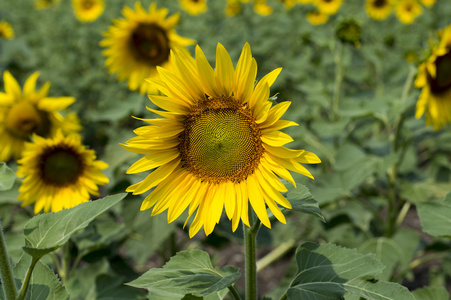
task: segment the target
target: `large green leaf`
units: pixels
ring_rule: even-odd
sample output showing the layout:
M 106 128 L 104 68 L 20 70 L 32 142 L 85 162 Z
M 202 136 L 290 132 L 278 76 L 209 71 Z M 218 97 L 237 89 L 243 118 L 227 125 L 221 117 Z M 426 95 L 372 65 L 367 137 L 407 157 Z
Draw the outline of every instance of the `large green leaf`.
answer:
M 25 241 L 24 251 L 35 257 L 41 257 L 46 254 L 55 250 L 65 244 L 74 233 L 88 226 L 91 221 L 124 198 L 127 194 L 124 193 L 106 197 L 102 199 L 94 201 L 90 201 L 60 212 L 43 214 L 34 217 L 24 227 Z
M 161 268 L 155 268 L 150 270 L 137 279 L 127 284 L 134 287 L 148 289 L 150 293 L 149 299 L 182 299 L 185 295 L 190 294 L 197 297 L 202 297 L 221 290 L 229 286 L 233 285 L 240 276 L 240 272 L 236 269 L 231 267 L 226 267 L 220 270 L 214 268 L 207 253 L 200 250 L 192 250 L 188 251 L 183 251 L 178 253 L 174 256 Z
M 296 258 L 298 267 L 298 271 L 290 287 L 287 292 L 288 299 L 308 299 L 313 300 L 340 299 L 347 293 L 351 293 L 370 300 L 377 300 L 381 299 L 388 300 L 414 300 L 413 296 L 409 293 L 407 289 L 395 283 L 379 282 L 376 277 L 384 268 L 383 264 L 376 259 L 373 254 L 360 254 L 356 250 L 344 248 L 331 244 L 320 245 L 308 242 L 301 245 L 296 252 Z
M 445 288 L 441 287 L 423 287 L 425 288 L 417 289 L 411 293 L 415 296 L 416 300 L 448 300 L 449 298 L 449 294 L 447 290 Z
M 287 186 L 288 190 L 284 196 L 288 199 L 292 206 L 292 211 L 299 211 L 305 213 L 310 214 L 318 218 L 325 223 L 325 219 L 320 209 L 316 200 L 315 200 L 307 187 L 301 184 L 297 183 L 296 189 L 289 184 L 284 184 Z M 285 181 L 282 182 L 286 183 Z
M 11 189 L 14 183 L 16 177 L 15 173 L 12 169 L 7 166 L 5 162 L 0 162 L 0 191 L 5 191 Z
M 446 236 L 451 237 L 451 193 L 449 193 L 444 200 L 431 202 L 423 203 L 418 204 L 417 208 L 421 223 L 424 231 L 432 235 L 437 236 Z

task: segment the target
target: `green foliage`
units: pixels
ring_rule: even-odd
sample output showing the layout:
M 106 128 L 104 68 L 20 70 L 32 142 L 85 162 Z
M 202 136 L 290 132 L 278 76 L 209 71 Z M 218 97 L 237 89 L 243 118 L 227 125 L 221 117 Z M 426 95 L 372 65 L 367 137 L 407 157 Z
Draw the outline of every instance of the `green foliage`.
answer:
M 4 162 L 0 162 L 0 191 L 5 191 L 11 189 L 14 183 L 16 176 L 14 171 L 10 168 Z
M 449 193 L 446 198 L 440 201 L 422 203 L 418 205 L 418 211 L 424 231 L 432 235 L 437 236 L 444 236 L 451 237 L 451 193 Z

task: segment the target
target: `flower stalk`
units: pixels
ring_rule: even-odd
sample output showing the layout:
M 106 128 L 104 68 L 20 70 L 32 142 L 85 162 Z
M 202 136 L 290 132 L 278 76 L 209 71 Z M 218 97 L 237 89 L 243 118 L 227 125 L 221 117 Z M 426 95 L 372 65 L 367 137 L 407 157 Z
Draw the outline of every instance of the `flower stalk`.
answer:
M 6 244 L 0 219 L 0 277 L 5 294 L 6 300 L 15 300 L 17 293 L 17 291 L 14 280 L 13 273 L 9 260 L 9 256 L 7 252 Z
M 244 238 L 245 262 L 245 300 L 257 300 L 257 278 L 256 255 L 256 237 L 261 224 L 258 218 L 254 224 L 254 220 L 253 216 L 252 209 L 249 209 L 249 223 L 253 225 L 251 228 L 243 224 Z

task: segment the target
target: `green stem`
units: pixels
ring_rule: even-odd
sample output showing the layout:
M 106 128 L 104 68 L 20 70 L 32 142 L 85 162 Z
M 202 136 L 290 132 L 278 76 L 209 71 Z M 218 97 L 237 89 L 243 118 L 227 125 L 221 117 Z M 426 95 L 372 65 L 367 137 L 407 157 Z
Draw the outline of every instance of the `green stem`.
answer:
M 62 249 L 61 268 L 60 276 L 63 283 L 65 284 L 69 278 L 70 266 L 70 239 L 68 242 L 64 244 L 61 248 Z
M 343 46 L 341 42 L 337 41 L 336 45 L 336 49 L 334 58 L 335 66 L 335 80 L 333 96 L 332 103 L 332 107 L 335 117 L 339 107 L 341 87 L 343 77 L 342 59 L 343 55 Z
M 245 262 L 245 300 L 257 300 L 257 283 L 256 260 L 256 234 L 260 225 L 258 221 L 254 224 L 252 210 L 249 206 L 249 222 L 254 225 L 251 228 L 243 224 L 244 238 Z
M 428 262 L 439 259 L 443 259 L 449 255 L 449 252 L 443 251 L 445 252 L 431 253 L 431 254 L 420 257 L 411 261 L 409 265 L 403 270 L 397 274 L 393 281 L 396 282 L 401 282 L 407 273 L 416 268 Z
M 232 295 L 235 300 L 241 300 L 241 296 L 240 298 L 239 294 L 234 286 L 229 286 L 228 288 Z
M 1 219 L 0 221 L 0 276 L 5 295 L 7 300 L 12 300 L 16 298 L 17 293 L 17 289 L 14 280 L 13 272 L 10 264 L 8 252 L 7 251 L 5 239 L 3 234 L 3 230 L 1 224 Z
M 21 300 L 25 299 L 26 293 L 27 295 L 28 288 L 30 281 L 32 273 L 36 264 L 39 260 L 41 258 L 32 257 L 32 260 L 28 269 L 24 280 L 18 296 L 17 295 L 17 300 Z
M 281 296 L 280 300 L 284 300 L 287 299 L 287 293 L 285 293 Z

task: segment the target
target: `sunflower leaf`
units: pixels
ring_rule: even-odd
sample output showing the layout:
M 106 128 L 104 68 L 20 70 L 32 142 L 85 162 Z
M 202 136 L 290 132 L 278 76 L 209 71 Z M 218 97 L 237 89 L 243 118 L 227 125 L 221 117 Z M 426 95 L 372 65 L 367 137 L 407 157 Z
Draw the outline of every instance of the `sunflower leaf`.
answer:
M 196 297 L 202 297 L 217 292 L 234 284 L 240 276 L 240 272 L 236 269 L 232 267 L 225 267 L 219 270 L 214 268 L 210 260 L 208 253 L 200 250 L 192 250 L 188 251 L 183 251 L 179 252 L 174 256 L 161 268 L 155 268 L 150 270 L 135 280 L 126 284 L 138 288 L 146 288 L 149 292 L 149 299 L 159 299 L 164 296 L 167 299 L 180 299 L 189 294 Z
M 33 217 L 25 226 L 24 230 L 25 238 L 25 242 L 24 251 L 34 257 L 38 258 L 57 249 L 67 242 L 72 235 L 78 231 L 88 226 L 89 223 L 98 216 L 116 204 L 126 196 L 126 192 L 106 197 L 102 199 L 94 201 L 90 201 L 59 212 L 43 214 Z
M 437 236 L 451 236 L 451 220 L 449 217 L 451 214 L 451 193 L 449 193 L 444 200 L 431 202 L 421 203 L 417 205 L 418 212 L 421 222 L 424 231 L 432 235 Z
M 360 254 L 354 249 L 343 248 L 332 244 L 319 245 L 308 241 L 297 248 L 296 255 L 298 270 L 292 283 L 287 292 L 288 299 L 309 299 L 313 300 L 338 299 L 343 299 L 345 294 L 354 294 L 369 300 L 413 300 L 415 299 L 406 288 L 398 284 L 389 282 L 378 281 L 376 277 L 384 269 L 384 265 L 375 258 L 373 254 Z
M 325 223 L 325 218 L 320 209 L 316 200 L 315 200 L 307 187 L 301 184 L 297 183 L 297 188 L 292 187 L 292 185 L 286 184 L 288 191 L 283 195 L 288 199 L 292 206 L 292 211 L 299 211 L 308 214 L 312 215 L 318 218 Z
M 417 289 L 411 293 L 417 298 L 415 299 L 428 300 L 448 300 L 449 298 L 449 294 L 445 287 L 425 287 L 423 288 Z
M 7 166 L 5 162 L 0 162 L 0 191 L 5 191 L 11 189 L 14 183 L 16 176 L 13 170 Z

